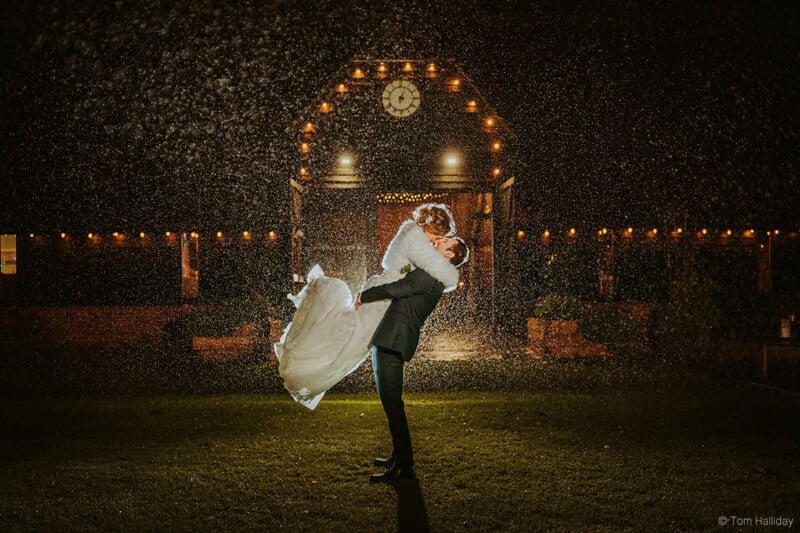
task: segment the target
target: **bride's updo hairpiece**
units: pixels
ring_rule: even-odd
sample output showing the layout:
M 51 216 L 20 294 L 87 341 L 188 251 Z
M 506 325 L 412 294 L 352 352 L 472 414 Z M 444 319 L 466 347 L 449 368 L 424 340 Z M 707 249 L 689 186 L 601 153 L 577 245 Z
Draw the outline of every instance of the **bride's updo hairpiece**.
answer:
M 447 236 L 454 235 L 456 231 L 455 222 L 449 209 L 445 204 L 426 203 L 418 206 L 413 213 L 413 220 L 422 228 L 428 228 L 430 232 L 436 235 Z

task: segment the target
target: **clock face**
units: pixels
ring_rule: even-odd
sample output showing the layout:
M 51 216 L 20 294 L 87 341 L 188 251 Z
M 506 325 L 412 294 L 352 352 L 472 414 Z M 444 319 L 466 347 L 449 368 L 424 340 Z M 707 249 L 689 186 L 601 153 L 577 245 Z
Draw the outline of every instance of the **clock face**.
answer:
M 421 99 L 419 90 L 412 82 L 405 80 L 395 80 L 386 85 L 382 95 L 382 102 L 384 107 L 387 112 L 397 117 L 406 117 L 412 115 L 419 107 Z

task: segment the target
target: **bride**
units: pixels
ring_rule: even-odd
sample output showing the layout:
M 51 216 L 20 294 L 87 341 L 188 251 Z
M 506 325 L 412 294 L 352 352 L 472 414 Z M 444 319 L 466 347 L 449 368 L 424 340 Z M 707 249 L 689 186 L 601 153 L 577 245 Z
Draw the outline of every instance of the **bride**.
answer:
M 279 342 L 273 346 L 279 362 L 279 372 L 286 388 L 297 402 L 313 410 L 327 391 L 361 365 L 369 353 L 372 338 L 391 301 L 385 300 L 364 304 L 354 310 L 354 298 L 345 282 L 337 278 L 326 277 L 318 264 L 308 273 L 306 286 L 296 295 L 288 295 L 297 308 L 293 320 L 285 329 Z M 458 270 L 431 245 L 437 240 L 455 233 L 455 224 L 447 205 L 430 203 L 418 206 L 413 213 L 413 220 L 404 221 L 388 247 L 382 261 L 383 271 L 367 280 L 361 290 L 399 280 L 410 268 L 421 268 L 444 285 L 446 292 L 454 289 L 458 282 Z

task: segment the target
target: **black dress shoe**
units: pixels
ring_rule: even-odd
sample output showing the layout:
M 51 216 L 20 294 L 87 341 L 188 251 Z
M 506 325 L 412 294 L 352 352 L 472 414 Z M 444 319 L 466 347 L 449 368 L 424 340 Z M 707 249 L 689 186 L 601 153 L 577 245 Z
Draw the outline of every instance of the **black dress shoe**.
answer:
M 405 469 L 393 466 L 381 474 L 374 474 L 370 476 L 369 483 L 391 483 L 398 480 L 403 480 L 414 479 L 413 469 Z
M 381 468 L 389 468 L 393 466 L 395 462 L 394 456 L 389 458 L 375 458 L 373 461 L 373 466 Z

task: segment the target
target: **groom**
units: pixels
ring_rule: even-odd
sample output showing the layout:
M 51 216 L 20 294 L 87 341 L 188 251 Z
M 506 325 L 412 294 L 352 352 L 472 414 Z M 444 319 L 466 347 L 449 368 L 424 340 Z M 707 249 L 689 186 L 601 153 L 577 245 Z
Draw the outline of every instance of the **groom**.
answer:
M 394 449 L 390 459 L 375 459 L 375 466 L 386 467 L 385 473 L 371 475 L 370 483 L 389 482 L 398 479 L 412 479 L 414 462 L 410 435 L 402 398 L 404 370 L 404 364 L 413 357 L 419 341 L 420 329 L 437 304 L 444 291 L 444 285 L 421 269 L 415 269 L 398 281 L 374 287 L 361 293 L 358 305 L 379 300 L 393 299 L 372 340 L 373 344 L 372 361 L 377 388 L 388 422 Z M 439 239 L 435 244 L 436 250 L 458 268 L 467 261 L 469 253 L 464 241 L 457 237 Z

